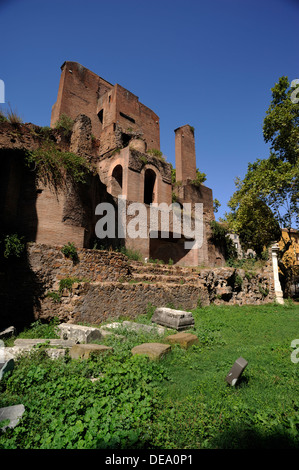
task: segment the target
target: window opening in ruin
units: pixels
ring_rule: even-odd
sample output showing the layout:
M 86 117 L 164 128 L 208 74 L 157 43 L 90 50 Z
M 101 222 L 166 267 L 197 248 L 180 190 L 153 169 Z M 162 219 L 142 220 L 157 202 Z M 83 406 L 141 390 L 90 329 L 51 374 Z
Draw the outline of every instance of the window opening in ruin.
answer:
M 148 169 L 145 171 L 144 180 L 144 203 L 147 204 L 151 204 L 154 200 L 154 191 L 156 179 L 156 175 L 154 171 L 152 169 Z
M 123 169 L 121 165 L 115 165 L 117 166 L 113 169 L 112 176 L 112 191 L 111 191 L 113 196 L 117 196 L 122 194 L 123 178 Z
M 121 116 L 133 123 L 135 123 L 135 120 L 129 116 L 121 112 L 119 113 L 120 115 Z
M 132 135 L 129 135 L 125 133 L 122 133 L 121 138 L 122 146 L 124 147 L 128 146 L 131 139 L 132 139 Z
M 101 123 L 103 124 L 103 109 L 101 109 L 98 114 L 98 117 Z

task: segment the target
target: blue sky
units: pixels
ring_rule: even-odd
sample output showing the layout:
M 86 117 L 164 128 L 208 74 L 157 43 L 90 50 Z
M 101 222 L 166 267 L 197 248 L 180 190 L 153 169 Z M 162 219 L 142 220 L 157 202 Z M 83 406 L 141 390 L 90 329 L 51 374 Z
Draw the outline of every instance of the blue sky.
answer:
M 282 75 L 287 75 L 290 81 L 299 77 L 298 42 L 299 18 L 299 0 L 113 0 L 50 0 L 0 0 L 1 60 L 0 77 L 5 83 L 5 100 L 25 121 L 43 126 L 50 125 L 51 108 L 56 100 L 60 75 L 60 67 L 65 60 L 77 61 L 113 84 L 118 83 L 139 97 L 140 101 L 158 114 L 160 118 L 161 149 L 171 163 L 175 166 L 174 129 L 187 123 L 195 127 L 197 167 L 208 175 L 205 185 L 213 189 L 213 197 L 220 201 L 221 207 L 215 218 L 221 217 L 227 209 L 226 205 L 235 189 L 234 179 L 245 175 L 248 163 L 268 156 L 269 148 L 264 142 L 262 132 L 263 120 L 271 99 L 271 89 Z

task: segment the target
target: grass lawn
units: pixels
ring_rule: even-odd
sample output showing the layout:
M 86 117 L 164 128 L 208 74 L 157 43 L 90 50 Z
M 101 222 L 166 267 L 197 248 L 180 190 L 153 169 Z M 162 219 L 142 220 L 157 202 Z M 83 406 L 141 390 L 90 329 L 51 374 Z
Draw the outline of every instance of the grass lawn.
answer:
M 194 310 L 195 325 L 192 331 L 199 337 L 199 343 L 186 350 L 176 346 L 159 364 L 144 357 L 132 357 L 130 348 L 142 342 L 161 341 L 161 338 L 131 332 L 124 341 L 111 337 L 103 341 L 114 348 L 114 354 L 106 357 L 94 357 L 86 361 L 62 359 L 53 361 L 47 358 L 41 350 L 17 362 L 12 373 L 8 373 L 0 383 L 0 407 L 23 403 L 26 410 L 21 423 L 14 429 L 0 435 L 0 448 L 149 448 L 154 449 L 299 448 L 299 364 L 291 361 L 291 342 L 299 336 L 299 304 L 289 303 L 284 306 L 272 304 L 261 306 L 211 306 Z M 225 378 L 236 359 L 241 356 L 249 363 L 236 387 L 231 387 L 225 382 Z M 36 324 L 21 336 L 42 337 L 54 337 L 51 328 Z M 137 320 L 149 322 L 145 315 Z M 99 379 L 92 382 L 91 377 Z
M 194 311 L 195 331 L 199 338 L 201 344 L 186 351 L 176 348 L 168 358 L 163 362 L 171 381 L 163 384 L 163 396 L 169 407 L 164 407 L 157 421 L 160 434 L 156 433 L 157 442 L 162 438 L 164 446 L 179 448 L 252 448 L 291 447 L 298 446 L 299 416 L 299 365 L 291 362 L 291 342 L 299 336 L 299 305 L 292 304 L 284 307 L 275 305 L 234 307 L 220 306 L 212 306 Z M 234 387 L 226 385 L 225 378 L 236 359 L 240 356 L 247 360 L 248 364 L 239 383 Z

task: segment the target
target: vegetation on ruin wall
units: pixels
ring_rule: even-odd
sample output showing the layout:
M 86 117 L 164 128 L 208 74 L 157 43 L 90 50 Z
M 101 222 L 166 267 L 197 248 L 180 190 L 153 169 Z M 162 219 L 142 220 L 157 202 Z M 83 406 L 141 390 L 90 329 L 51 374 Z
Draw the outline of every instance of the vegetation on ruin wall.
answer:
M 67 175 L 74 183 L 84 183 L 86 180 L 86 176 L 92 169 L 84 157 L 75 154 L 71 152 L 64 152 L 57 149 L 55 143 L 48 139 L 46 139 L 39 148 L 35 150 L 27 152 L 26 162 L 31 167 L 36 169 L 38 181 L 57 190 L 65 185 Z
M 19 236 L 19 235 L 15 233 L 13 234 L 7 234 L 3 235 L 3 233 L 0 237 L 0 257 L 3 257 L 2 256 L 7 259 L 10 258 L 18 258 L 21 256 L 25 249 L 25 245 L 24 238 Z
M 227 228 L 222 224 L 218 223 L 218 222 L 213 220 L 210 223 L 212 233 L 211 236 L 211 241 L 222 250 L 225 260 L 235 260 L 237 257 L 237 252 L 234 244 L 231 238 L 229 237 Z
M 39 136 L 41 136 L 41 143 L 40 147 L 32 151 L 27 151 L 26 158 L 27 165 L 36 169 L 38 181 L 45 185 L 57 190 L 63 187 L 66 182 L 66 177 L 70 179 L 74 183 L 84 183 L 86 180 L 86 176 L 92 169 L 90 165 L 84 157 L 70 152 L 65 152 L 60 150 L 51 138 L 51 128 L 45 127 L 40 129 Z M 55 128 L 61 131 L 66 138 L 70 138 L 74 121 L 68 116 L 63 114 L 55 124 Z
M 18 125 L 22 123 L 23 122 L 22 118 L 18 115 L 17 111 L 13 110 L 9 105 L 9 109 L 5 110 L 5 111 L 0 109 L 0 123 L 3 122 L 8 122 L 13 125 Z
M 284 306 L 272 304 L 260 306 L 211 306 L 194 310 L 195 327 L 190 331 L 198 336 L 199 343 L 186 350 L 173 345 L 171 353 L 159 362 L 150 361 L 145 357 L 132 357 L 131 348 L 143 342 L 162 342 L 162 338 L 134 332 L 127 333 L 125 342 L 113 336 L 106 337 L 101 343 L 114 347 L 114 354 L 73 361 L 67 357 L 53 360 L 46 356 L 42 347 L 16 361 L 14 370 L 6 374 L 0 382 L 0 407 L 22 403 L 26 409 L 21 421 L 16 427 L 0 434 L 0 448 L 24 449 L 103 448 L 199 449 L 206 448 L 299 448 L 299 410 L 298 406 L 299 380 L 299 364 L 292 362 L 290 344 L 299 328 L 299 311 L 293 303 Z M 236 359 L 242 355 L 249 363 L 236 387 L 231 387 L 225 382 L 225 378 Z M 37 322 L 19 336 L 41 338 L 55 338 L 55 321 L 47 325 Z M 149 324 L 151 315 L 142 315 L 137 320 Z M 120 328 L 115 331 L 124 335 L 124 330 Z

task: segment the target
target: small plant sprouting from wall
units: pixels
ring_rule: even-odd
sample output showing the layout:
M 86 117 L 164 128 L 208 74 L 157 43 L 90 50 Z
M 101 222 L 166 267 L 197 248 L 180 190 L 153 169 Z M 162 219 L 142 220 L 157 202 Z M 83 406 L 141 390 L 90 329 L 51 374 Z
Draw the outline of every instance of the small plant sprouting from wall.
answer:
M 3 112 L 0 108 L 0 123 L 3 122 L 8 122 L 8 120 L 4 112 L 4 110 Z
M 143 164 L 146 164 L 148 161 L 147 157 L 143 155 L 141 155 L 140 154 L 139 159 Z
M 71 292 L 73 284 L 82 282 L 80 279 L 76 278 L 64 278 L 60 280 L 59 285 L 59 292 L 61 293 L 65 289 Z
M 69 244 L 65 244 L 61 249 L 62 254 L 63 253 L 65 257 L 70 258 L 73 260 L 73 263 L 77 263 L 79 260 L 79 259 L 76 247 L 75 247 L 74 243 L 70 242 L 67 243 Z
M 165 162 L 166 160 L 161 151 L 157 149 L 148 149 L 147 152 L 147 154 L 160 160 L 161 161 Z
M 269 289 L 267 288 L 263 288 L 263 287 L 260 283 L 259 286 L 259 291 L 263 297 L 263 298 L 267 296 L 269 293 Z
M 123 246 L 119 249 L 114 250 L 117 252 L 119 252 L 118 251 L 124 255 L 130 260 L 138 261 L 142 261 L 143 258 L 142 257 L 141 253 L 137 250 L 136 250 Z
M 243 284 L 243 278 L 238 274 L 237 273 L 234 279 L 234 283 L 236 287 L 237 286 L 239 288 L 241 288 Z
M 22 118 L 18 115 L 17 111 L 13 110 L 9 104 L 9 109 L 5 111 L 0 110 L 0 122 L 7 122 L 17 127 L 19 125 L 23 123 L 23 122 Z
M 74 120 L 67 115 L 66 114 L 62 114 L 59 118 L 57 122 L 55 124 L 55 128 L 63 131 L 63 134 L 67 137 L 69 137 L 73 128 Z
M 46 294 L 46 297 L 50 298 L 55 303 L 60 303 L 61 301 L 61 297 L 60 293 L 52 291 L 51 291 Z
M 155 305 L 154 305 L 150 302 L 149 302 L 146 307 L 146 318 L 149 320 L 151 320 L 152 317 L 155 312 L 156 308 Z
M 23 252 L 25 248 L 24 238 L 16 234 L 8 234 L 4 236 L 4 237 L 0 242 L 1 246 L 2 244 L 3 255 L 5 258 L 14 257 L 20 257 Z

